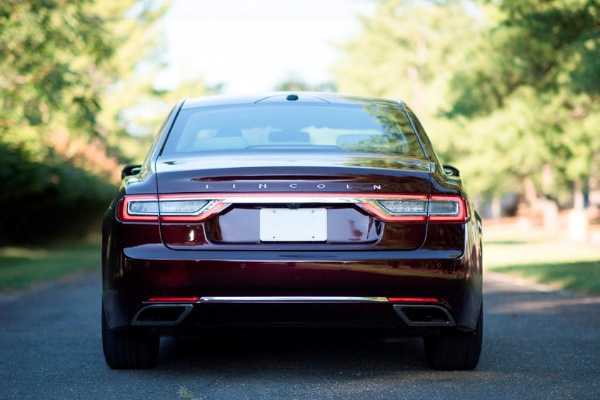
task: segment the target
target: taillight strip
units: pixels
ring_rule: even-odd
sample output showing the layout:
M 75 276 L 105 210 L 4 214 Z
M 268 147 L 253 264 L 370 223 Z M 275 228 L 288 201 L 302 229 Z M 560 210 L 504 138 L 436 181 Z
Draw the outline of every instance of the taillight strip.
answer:
M 358 204 L 358 206 L 368 213 L 374 216 L 380 220 L 386 222 L 425 222 L 427 219 L 427 215 L 395 215 L 387 213 L 384 208 L 380 206 L 375 202 L 363 202 Z
M 117 214 L 118 218 L 122 221 L 147 222 L 158 221 L 158 215 L 133 215 L 129 214 L 129 204 L 133 201 L 158 201 L 157 195 L 127 195 L 120 199 L 117 208 Z
M 194 303 L 198 302 L 201 298 L 196 296 L 184 297 L 162 296 L 158 296 L 160 297 L 152 297 L 147 300 L 148 303 Z
M 291 203 L 302 204 L 316 203 L 327 204 L 354 204 L 369 214 L 384 222 L 409 222 L 422 223 L 427 221 L 438 222 L 465 222 L 468 218 L 466 203 L 462 197 L 456 195 L 388 194 L 366 193 L 184 193 L 180 194 L 140 195 L 126 195 L 120 201 L 117 214 L 121 221 L 158 221 L 159 215 L 133 215 L 128 212 L 130 202 L 137 201 L 156 201 L 167 200 L 171 201 L 182 200 L 206 200 L 210 202 L 196 215 L 160 215 L 160 220 L 167 222 L 201 222 L 223 211 L 233 204 L 287 204 Z M 377 202 L 388 200 L 407 200 L 428 201 L 443 201 L 458 202 L 458 213 L 454 215 L 436 215 L 419 213 L 393 214 L 383 207 Z
M 227 203 L 217 200 L 212 200 L 208 205 L 204 207 L 203 211 L 197 215 L 184 215 L 180 216 L 170 215 L 161 215 L 160 217 L 161 221 L 170 222 L 168 221 L 177 222 L 200 222 L 209 218 L 212 216 L 221 212 L 230 206 L 231 204 Z
M 423 304 L 435 304 L 439 303 L 439 299 L 438 298 L 430 297 L 388 297 L 387 300 L 391 303 L 395 303 L 416 304 L 414 303 Z
M 463 197 L 455 195 L 431 195 L 429 199 L 430 203 L 436 201 L 454 201 L 458 203 L 458 211 L 457 215 L 434 215 L 430 214 L 428 218 L 432 222 L 449 222 L 462 223 L 467 221 L 469 217 L 468 213 L 468 209 L 465 201 Z

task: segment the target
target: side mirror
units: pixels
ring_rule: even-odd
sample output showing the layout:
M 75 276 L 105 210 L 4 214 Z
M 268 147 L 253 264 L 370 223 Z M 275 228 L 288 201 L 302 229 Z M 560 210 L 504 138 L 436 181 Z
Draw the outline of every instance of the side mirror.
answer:
M 451 177 L 455 177 L 456 178 L 460 177 L 460 172 L 456 167 L 449 165 L 443 165 L 443 167 L 442 167 L 445 174 Z
M 142 166 L 138 164 L 134 164 L 132 165 L 127 165 L 122 169 L 121 176 L 122 179 L 128 176 L 130 176 L 138 174 L 141 170 Z

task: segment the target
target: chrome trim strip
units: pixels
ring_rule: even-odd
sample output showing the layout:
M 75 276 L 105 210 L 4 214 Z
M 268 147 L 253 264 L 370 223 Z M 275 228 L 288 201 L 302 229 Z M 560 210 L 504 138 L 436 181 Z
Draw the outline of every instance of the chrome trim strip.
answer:
M 423 305 L 405 304 L 394 304 L 393 306 L 394 310 L 398 316 L 402 319 L 405 324 L 409 326 L 424 327 L 451 327 L 456 325 L 455 320 L 446 308 L 438 305 L 429 305 L 421 304 Z M 445 314 L 448 319 L 447 321 L 434 321 L 430 322 L 426 321 L 412 321 L 405 315 L 403 309 L 405 308 L 434 308 L 440 310 Z
M 193 308 L 193 304 L 171 303 L 169 304 L 157 304 L 147 305 L 141 308 L 135 315 L 132 320 L 131 325 L 138 326 L 172 326 L 177 325 L 187 317 Z M 174 321 L 139 321 L 138 319 L 141 313 L 146 310 L 152 308 L 168 308 L 171 307 L 183 307 L 184 309 L 178 318 Z
M 202 297 L 197 303 L 371 303 L 388 302 L 387 297 L 372 297 L 350 296 L 215 296 L 211 297 Z
M 243 194 L 237 195 L 213 195 L 201 193 L 196 196 L 180 196 L 174 195 L 166 199 L 162 198 L 160 201 L 169 201 L 188 200 L 193 198 L 199 200 L 208 200 L 211 202 L 220 202 L 228 204 L 282 204 L 293 203 L 297 204 L 316 203 L 332 204 L 341 203 L 349 203 L 354 204 L 367 201 L 359 197 L 345 197 L 321 196 L 317 194 L 309 196 L 287 195 L 276 196 L 268 195 L 250 195 L 244 196 Z
M 281 204 L 296 203 L 304 204 L 309 203 L 323 203 L 327 204 L 336 203 L 358 203 L 362 201 L 357 198 L 352 198 L 320 196 L 295 196 L 279 196 L 233 197 L 224 198 L 222 201 L 226 203 L 237 204 L 244 204 L 249 203 L 264 204 L 283 203 Z
M 252 203 L 256 204 L 263 203 L 359 203 L 367 201 L 384 200 L 428 200 L 428 195 L 424 194 L 356 193 L 298 193 L 273 192 L 269 193 L 194 193 L 172 194 L 163 194 L 159 195 L 160 201 L 187 200 L 208 200 L 219 201 L 224 203 L 235 204 Z

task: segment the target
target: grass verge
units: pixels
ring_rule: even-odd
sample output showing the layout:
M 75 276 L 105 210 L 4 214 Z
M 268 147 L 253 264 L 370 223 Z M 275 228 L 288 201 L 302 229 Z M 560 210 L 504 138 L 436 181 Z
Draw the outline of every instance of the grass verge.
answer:
M 100 267 L 100 252 L 98 242 L 92 243 L 75 243 L 36 247 L 0 247 L 0 291 L 9 291 L 27 288 L 45 281 L 54 280 L 82 271 L 91 271 Z
M 600 248 L 587 244 L 579 244 L 565 241 L 558 238 L 542 234 L 492 230 L 486 237 L 484 245 L 484 264 L 487 269 L 497 272 L 513 274 L 558 287 L 583 294 L 600 295 Z
M 589 261 L 529 264 L 499 267 L 491 268 L 496 272 L 510 273 L 533 279 L 538 282 L 556 285 L 562 288 L 577 292 L 584 294 L 593 294 L 600 295 L 600 260 L 595 261 Z

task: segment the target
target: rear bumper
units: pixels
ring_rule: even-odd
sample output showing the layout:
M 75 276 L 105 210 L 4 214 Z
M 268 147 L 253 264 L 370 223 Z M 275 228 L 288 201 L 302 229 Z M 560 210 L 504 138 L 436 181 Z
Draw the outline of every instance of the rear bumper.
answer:
M 169 326 L 187 327 L 248 325 L 335 326 L 364 326 L 402 328 L 408 325 L 400 308 L 386 301 L 335 301 L 335 297 L 361 299 L 397 297 L 423 297 L 440 299 L 435 305 L 448 314 L 448 320 L 459 329 L 474 329 L 481 304 L 481 272 L 475 260 L 456 250 L 370 251 L 183 251 L 169 249 L 161 244 L 149 244 L 125 248 L 122 253 L 121 264 L 117 274 L 105 275 L 103 303 L 109 325 L 114 328 L 140 324 L 139 317 L 149 298 L 160 296 L 183 296 L 204 298 L 259 298 L 276 300 L 268 302 L 197 301 L 182 305 L 186 315 Z M 286 298 L 320 298 L 326 301 L 281 301 Z M 153 326 L 161 325 L 149 323 L 140 325 Z
M 131 321 L 132 326 L 159 327 L 178 327 L 182 325 L 196 325 L 200 328 L 208 326 L 271 325 L 287 326 L 291 325 L 304 326 L 311 324 L 330 325 L 383 326 L 388 325 L 393 326 L 402 325 L 413 328 L 455 327 L 456 324 L 446 305 L 431 298 L 400 298 L 345 296 L 213 296 L 200 298 L 154 298 L 144 303 Z

